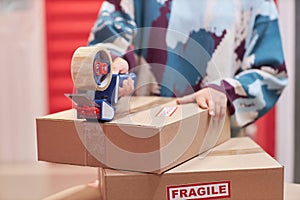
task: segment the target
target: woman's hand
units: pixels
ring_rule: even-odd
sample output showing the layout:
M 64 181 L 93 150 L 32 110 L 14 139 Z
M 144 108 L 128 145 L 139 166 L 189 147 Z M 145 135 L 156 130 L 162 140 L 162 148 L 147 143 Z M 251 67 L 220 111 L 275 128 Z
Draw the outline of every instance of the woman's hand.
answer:
M 115 58 L 111 65 L 111 69 L 113 74 L 127 74 L 129 70 L 129 66 L 127 62 L 127 61 L 120 57 L 116 57 L 118 58 Z M 134 91 L 134 82 L 130 76 L 128 79 L 124 80 L 121 87 L 119 87 L 118 95 L 119 97 L 131 95 Z
M 207 87 L 207 88 L 202 89 L 190 95 L 185 96 L 177 99 L 177 103 L 179 104 L 183 104 L 188 103 L 197 102 L 200 108 L 209 110 L 209 114 L 216 120 L 221 119 L 225 116 L 227 108 L 227 99 L 226 95 L 222 92 L 212 88 Z

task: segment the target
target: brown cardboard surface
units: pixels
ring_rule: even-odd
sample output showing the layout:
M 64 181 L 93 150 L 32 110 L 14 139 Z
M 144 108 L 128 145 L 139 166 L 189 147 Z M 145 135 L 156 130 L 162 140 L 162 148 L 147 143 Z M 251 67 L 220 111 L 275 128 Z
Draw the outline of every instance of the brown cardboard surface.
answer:
M 212 149 L 206 156 L 200 155 L 160 175 L 104 169 L 99 169 L 101 188 L 101 192 L 103 199 L 108 200 L 116 199 L 121 200 L 137 200 L 144 199 L 142 200 L 197 199 L 203 199 L 203 194 L 206 188 L 206 195 L 213 195 L 205 199 L 222 199 L 251 200 L 255 199 L 264 200 L 268 199 L 277 200 L 283 200 L 283 168 L 280 164 L 261 149 L 258 145 L 248 138 L 234 138 Z M 183 198 L 179 198 L 181 194 Z
M 38 118 L 37 121 L 38 159 L 43 161 L 70 164 L 90 166 L 105 167 L 135 171 L 161 173 L 223 142 L 230 138 L 230 129 L 229 118 L 227 117 L 220 121 L 212 120 L 208 115 L 207 111 L 201 109 L 195 104 L 176 105 L 175 99 L 158 97 L 134 97 L 132 98 L 123 98 L 117 106 L 117 113 L 113 121 L 106 123 L 101 123 L 88 121 L 76 118 L 76 112 L 74 109 Z

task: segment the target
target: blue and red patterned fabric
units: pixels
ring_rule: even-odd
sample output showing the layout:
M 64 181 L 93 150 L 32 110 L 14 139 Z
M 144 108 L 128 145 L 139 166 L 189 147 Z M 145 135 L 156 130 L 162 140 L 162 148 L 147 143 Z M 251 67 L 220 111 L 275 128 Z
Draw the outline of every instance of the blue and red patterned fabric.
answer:
M 230 1 L 218 0 L 214 1 L 204 0 L 149 0 L 145 1 L 135 0 L 108 0 L 103 2 L 97 19 L 89 37 L 89 45 L 95 45 L 99 43 L 110 43 L 117 47 L 133 68 L 141 66 L 140 60 L 144 60 L 150 65 L 150 70 L 137 75 L 146 78 L 151 76 L 159 89 L 148 92 L 165 96 L 184 96 L 205 87 L 212 87 L 217 88 L 225 92 L 228 98 L 230 112 L 233 126 L 243 127 L 253 122 L 262 116 L 273 107 L 287 83 L 287 76 L 280 35 L 276 5 L 273 0 L 242 0 Z

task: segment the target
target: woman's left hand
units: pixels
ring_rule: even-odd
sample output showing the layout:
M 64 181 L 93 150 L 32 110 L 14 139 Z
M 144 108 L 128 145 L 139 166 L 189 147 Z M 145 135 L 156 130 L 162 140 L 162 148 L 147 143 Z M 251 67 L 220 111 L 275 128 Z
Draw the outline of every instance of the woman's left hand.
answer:
M 221 119 L 225 116 L 227 108 L 227 96 L 222 92 L 212 88 L 207 87 L 207 88 L 202 89 L 190 95 L 185 96 L 177 99 L 177 103 L 180 104 L 190 103 L 195 102 L 199 105 L 200 108 L 209 110 L 209 114 L 216 120 Z

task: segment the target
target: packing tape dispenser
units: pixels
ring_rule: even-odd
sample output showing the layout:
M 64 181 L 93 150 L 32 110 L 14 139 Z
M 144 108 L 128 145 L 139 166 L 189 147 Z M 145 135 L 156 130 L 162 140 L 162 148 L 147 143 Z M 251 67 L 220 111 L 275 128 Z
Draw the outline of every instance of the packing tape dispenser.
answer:
M 114 106 L 118 101 L 118 88 L 122 86 L 122 82 L 130 77 L 136 82 L 136 76 L 134 73 L 124 74 L 113 74 L 111 68 L 112 60 L 108 49 L 100 45 L 96 46 L 86 47 L 79 47 L 73 54 L 71 65 L 71 74 L 74 85 L 77 90 L 76 94 L 64 94 L 72 100 L 75 105 L 75 109 L 77 110 L 77 117 L 81 119 L 96 120 L 103 122 L 110 121 L 114 118 Z

